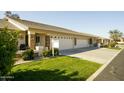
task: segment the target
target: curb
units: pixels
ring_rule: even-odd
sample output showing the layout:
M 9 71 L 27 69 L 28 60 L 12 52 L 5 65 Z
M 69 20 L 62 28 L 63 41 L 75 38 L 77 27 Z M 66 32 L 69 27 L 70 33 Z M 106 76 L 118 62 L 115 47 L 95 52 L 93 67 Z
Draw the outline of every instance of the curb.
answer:
M 118 53 L 113 56 L 108 62 L 101 67 L 93 74 L 85 81 L 92 81 L 105 69 L 112 61 L 123 49 L 121 49 Z

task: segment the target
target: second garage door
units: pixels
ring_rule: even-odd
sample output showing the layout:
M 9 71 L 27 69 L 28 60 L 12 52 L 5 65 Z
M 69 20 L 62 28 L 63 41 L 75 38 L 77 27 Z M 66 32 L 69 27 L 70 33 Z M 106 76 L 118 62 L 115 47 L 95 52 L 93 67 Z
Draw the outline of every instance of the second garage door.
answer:
M 59 39 L 59 48 L 60 50 L 71 49 L 73 48 L 73 40 L 71 39 Z
M 74 47 L 77 48 L 88 47 L 89 45 L 89 44 L 88 40 L 77 39 L 77 45 Z

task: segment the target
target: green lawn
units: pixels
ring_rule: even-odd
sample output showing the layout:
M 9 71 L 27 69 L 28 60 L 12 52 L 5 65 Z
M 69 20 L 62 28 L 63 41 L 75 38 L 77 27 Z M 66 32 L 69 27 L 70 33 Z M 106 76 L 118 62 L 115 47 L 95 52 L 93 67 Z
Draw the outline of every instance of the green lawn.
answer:
M 101 65 L 102 64 L 97 64 L 97 63 L 85 60 L 83 60 L 76 58 L 65 56 L 61 56 L 59 57 L 47 59 L 43 59 L 39 61 L 36 61 L 28 63 L 17 65 L 12 68 L 12 74 L 14 77 L 13 81 L 14 80 L 20 80 L 18 81 L 23 80 L 30 81 L 34 80 L 39 81 L 63 81 L 68 80 L 66 81 L 77 80 L 83 80 L 81 81 L 85 80 L 98 69 Z
M 120 48 L 107 48 L 109 49 L 120 50 L 122 49 Z

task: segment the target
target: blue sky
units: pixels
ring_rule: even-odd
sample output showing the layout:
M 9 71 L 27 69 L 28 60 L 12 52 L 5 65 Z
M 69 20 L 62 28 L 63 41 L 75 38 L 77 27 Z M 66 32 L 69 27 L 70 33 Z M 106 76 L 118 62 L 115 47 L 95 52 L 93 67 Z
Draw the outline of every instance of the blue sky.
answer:
M 35 12 L 31 11 L 29 12 L 27 11 L 23 12 L 25 11 L 14 12 L 16 11 L 12 12 L 15 13 L 19 14 L 22 19 L 30 20 L 43 23 L 49 24 L 66 28 L 71 29 L 76 31 L 88 33 L 105 37 L 109 37 L 109 33 L 108 35 L 109 30 L 117 29 L 122 32 L 124 33 L 124 12 L 96 12 L 92 11 L 92 12 L 77 11 L 69 12 L 70 11 L 63 12 L 53 11 L 55 12 L 46 11 L 48 12 L 42 11 L 43 12 L 39 11 Z M 4 16 L 4 12 L 1 11 L 0 14 L 0 18 L 3 18 Z

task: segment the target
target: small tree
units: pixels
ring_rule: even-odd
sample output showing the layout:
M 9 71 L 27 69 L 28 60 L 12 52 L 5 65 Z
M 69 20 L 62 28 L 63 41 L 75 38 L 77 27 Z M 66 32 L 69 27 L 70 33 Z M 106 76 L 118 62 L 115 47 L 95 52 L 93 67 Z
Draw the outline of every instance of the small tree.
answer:
M 5 16 L 10 17 L 17 19 L 19 19 L 21 17 L 17 14 L 15 14 L 10 11 L 6 11 L 5 14 Z
M 12 17 L 16 19 L 19 19 L 21 17 L 17 14 L 12 14 L 11 18 Z
M 0 31 L 0 76 L 6 75 L 11 69 L 14 63 L 14 59 L 13 59 L 15 56 L 16 55 L 18 39 L 17 40 L 18 36 L 18 32 L 14 31 L 10 31 L 6 28 L 5 28 L 1 30 Z
M 111 30 L 109 31 L 110 37 L 111 38 L 116 42 L 119 40 L 120 40 L 121 36 L 122 38 L 123 33 L 117 30 Z
M 5 16 L 9 17 L 13 15 L 12 14 L 11 11 L 6 11 L 5 14 Z

